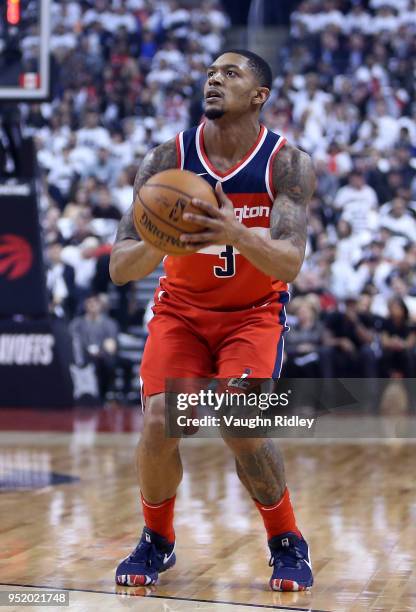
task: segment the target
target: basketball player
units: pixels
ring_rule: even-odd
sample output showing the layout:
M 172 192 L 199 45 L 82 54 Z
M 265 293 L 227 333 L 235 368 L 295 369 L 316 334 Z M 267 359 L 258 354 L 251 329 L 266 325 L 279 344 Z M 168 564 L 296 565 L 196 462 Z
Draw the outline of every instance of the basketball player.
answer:
M 294 280 L 303 262 L 306 236 L 306 206 L 313 192 L 315 180 L 310 157 L 287 143 L 285 138 L 269 131 L 259 123 L 259 114 L 270 93 L 272 78 L 270 67 L 262 58 L 248 51 L 236 50 L 222 54 L 208 69 L 204 90 L 205 120 L 199 126 L 180 133 L 176 138 L 151 150 L 143 160 L 135 181 L 134 198 L 147 179 L 156 173 L 169 168 L 183 168 L 198 174 L 215 187 L 220 209 L 196 199 L 194 204 L 209 217 L 188 213 L 188 220 L 200 223 L 202 232 L 182 236 L 183 243 L 190 248 L 199 247 L 199 252 L 179 257 L 167 256 L 164 260 L 165 274 L 155 295 L 154 317 L 151 321 L 141 369 L 145 400 L 144 427 L 137 451 L 137 468 L 145 525 L 139 544 L 116 570 L 116 583 L 131 586 L 155 584 L 159 574 L 175 564 L 175 534 L 173 524 L 175 496 L 183 474 L 178 439 L 165 438 L 165 378 L 241 377 L 244 372 L 254 378 L 278 378 L 281 366 L 285 317 L 284 305 L 288 300 L 287 283 Z M 260 512 L 266 529 L 273 568 L 270 585 L 273 590 L 303 591 L 313 584 L 308 547 L 296 523 L 286 483 L 281 454 L 271 439 L 228 438 L 224 440 L 235 456 L 237 474 Z M 110 263 L 111 278 L 118 285 L 145 277 L 161 262 L 164 254 L 140 240 L 135 230 L 131 210 L 121 219 Z

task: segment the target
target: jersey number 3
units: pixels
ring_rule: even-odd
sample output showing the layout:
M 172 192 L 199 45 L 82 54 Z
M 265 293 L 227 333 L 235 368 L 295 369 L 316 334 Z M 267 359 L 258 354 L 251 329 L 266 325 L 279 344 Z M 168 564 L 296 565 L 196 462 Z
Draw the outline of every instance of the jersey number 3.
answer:
M 223 265 L 219 266 L 214 266 L 213 270 L 216 277 L 223 278 L 231 277 L 235 275 L 235 255 L 233 247 L 227 244 L 225 250 L 220 253 L 219 256 L 224 261 Z

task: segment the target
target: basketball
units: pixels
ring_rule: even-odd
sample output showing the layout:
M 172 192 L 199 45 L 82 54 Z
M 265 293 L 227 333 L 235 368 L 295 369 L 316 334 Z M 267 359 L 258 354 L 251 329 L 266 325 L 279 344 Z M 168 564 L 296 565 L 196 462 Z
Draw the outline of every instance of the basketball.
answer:
M 203 216 L 204 212 L 194 207 L 191 202 L 192 198 L 198 198 L 218 207 L 218 203 L 214 191 L 208 182 L 193 172 L 177 169 L 169 169 L 153 175 L 140 189 L 133 207 L 133 215 L 135 227 L 142 239 L 157 248 L 169 254 L 175 255 L 188 254 L 192 251 L 186 248 L 180 240 L 181 234 L 205 231 L 201 226 L 184 220 L 182 215 L 186 212 L 195 212 Z

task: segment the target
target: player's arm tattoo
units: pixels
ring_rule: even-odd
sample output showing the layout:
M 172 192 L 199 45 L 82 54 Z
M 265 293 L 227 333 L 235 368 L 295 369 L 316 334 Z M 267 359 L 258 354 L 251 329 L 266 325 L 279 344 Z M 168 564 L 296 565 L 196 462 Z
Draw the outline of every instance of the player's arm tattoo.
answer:
M 273 168 L 273 184 L 277 194 L 272 208 L 270 225 L 272 238 L 287 240 L 294 248 L 298 254 L 301 264 L 303 260 L 305 251 L 307 234 L 307 205 L 313 194 L 315 187 L 315 175 L 311 159 L 309 155 L 290 145 L 285 145 L 275 157 Z
M 134 202 L 141 187 L 149 178 L 155 174 L 164 170 L 177 167 L 177 155 L 175 138 L 149 151 L 145 156 L 137 172 L 134 183 L 133 194 L 133 202 Z M 133 216 L 133 206 L 131 206 L 128 211 L 124 214 L 119 223 L 118 229 L 115 242 L 119 242 L 126 239 L 132 239 L 140 241 L 140 238 L 134 227 Z
M 286 485 L 283 459 L 280 452 L 272 440 L 265 440 L 259 448 L 250 452 L 239 452 L 236 458 L 237 470 L 240 479 L 247 489 L 251 496 L 264 505 L 271 505 L 277 502 L 283 495 Z

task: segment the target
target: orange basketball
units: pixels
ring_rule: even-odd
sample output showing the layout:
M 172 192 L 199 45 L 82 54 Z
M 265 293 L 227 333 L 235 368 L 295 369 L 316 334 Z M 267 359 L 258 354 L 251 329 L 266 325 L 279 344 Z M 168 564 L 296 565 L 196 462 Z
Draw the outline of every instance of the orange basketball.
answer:
M 183 213 L 188 212 L 194 212 L 203 215 L 203 211 L 195 208 L 191 203 L 192 198 L 198 198 L 218 207 L 218 203 L 214 191 L 208 182 L 193 172 L 177 169 L 169 169 L 152 176 L 140 189 L 133 207 L 133 217 L 136 230 L 144 240 L 166 253 L 175 255 L 188 254 L 192 252 L 185 248 L 180 239 L 181 233 L 191 233 L 205 231 L 201 226 L 183 220 Z

